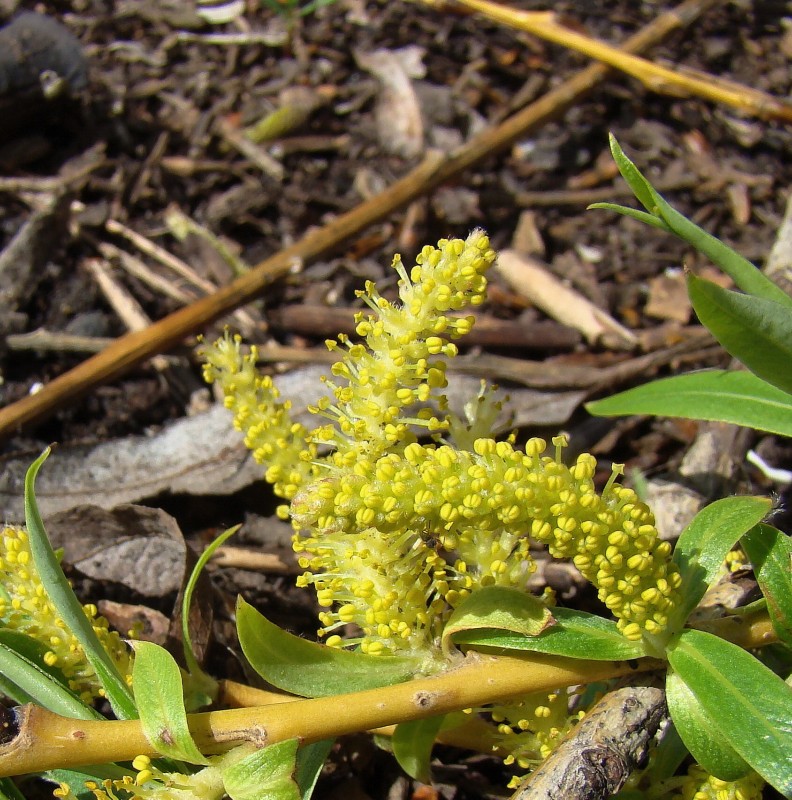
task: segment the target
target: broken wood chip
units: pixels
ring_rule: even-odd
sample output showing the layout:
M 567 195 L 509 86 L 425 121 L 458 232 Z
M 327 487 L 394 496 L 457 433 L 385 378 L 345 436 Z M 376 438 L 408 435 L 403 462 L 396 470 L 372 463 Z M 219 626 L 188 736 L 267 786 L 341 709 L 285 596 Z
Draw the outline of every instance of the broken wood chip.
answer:
M 496 267 L 513 289 L 526 297 L 549 316 L 580 331 L 589 342 L 601 344 L 612 349 L 632 349 L 637 343 L 636 336 L 607 313 L 557 278 L 540 261 L 520 254 L 513 250 L 508 249 L 500 252 Z

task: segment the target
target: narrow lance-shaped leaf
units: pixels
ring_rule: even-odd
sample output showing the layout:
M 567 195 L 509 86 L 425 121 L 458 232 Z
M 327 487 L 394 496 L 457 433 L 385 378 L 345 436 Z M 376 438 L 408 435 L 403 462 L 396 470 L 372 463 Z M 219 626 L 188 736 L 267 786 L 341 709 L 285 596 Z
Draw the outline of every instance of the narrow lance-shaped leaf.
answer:
M 201 694 L 199 705 L 204 705 L 217 699 L 218 683 L 201 668 L 194 655 L 190 627 L 190 611 L 192 603 L 192 598 L 201 573 L 216 550 L 242 527 L 238 525 L 227 530 L 210 543 L 198 559 L 184 587 L 181 611 L 182 635 L 185 664 L 192 680 L 192 689 L 194 694 Z
M 770 384 L 792 395 L 792 309 L 775 301 L 751 296 L 725 289 L 711 282 L 689 274 L 687 278 L 688 289 L 693 307 L 700 320 L 731 355 L 738 359 L 752 372 Z
M 121 719 L 137 718 L 137 714 L 130 690 L 98 638 L 82 607 L 65 577 L 47 537 L 35 497 L 34 486 L 37 474 L 50 452 L 48 447 L 28 470 L 25 480 L 25 513 L 32 557 L 39 576 L 52 602 L 61 618 L 79 642 L 102 685 L 116 715 Z
M 706 370 L 698 372 L 662 379 L 586 404 L 586 409 L 595 416 L 608 416 L 641 414 L 727 422 L 792 437 L 792 397 L 750 373 L 741 371 Z
M 39 665 L 31 650 L 38 643 L 32 642 L 30 651 L 23 644 L 23 640 L 29 638 L 11 631 L 0 630 L 0 673 L 3 677 L 5 691 L 17 702 L 26 702 L 33 701 L 38 705 L 62 716 L 85 720 L 102 718 L 97 712 L 87 706 L 71 691 L 65 686 L 53 672 Z
M 760 497 L 731 497 L 716 501 L 702 509 L 687 526 L 678 539 L 673 556 L 682 577 L 682 583 L 679 594 L 682 599 L 673 613 L 668 630 L 673 632 L 682 626 L 690 613 L 700 601 L 710 584 L 717 579 L 726 556 L 742 535 L 769 513 L 772 504 L 768 499 Z
M 768 612 L 777 637 L 792 649 L 792 539 L 772 526 L 765 524 L 758 524 L 741 539 L 742 545 L 753 566 L 757 580 L 767 603 Z
M 386 686 L 411 679 L 419 665 L 418 659 L 390 656 L 375 656 L 328 647 L 299 638 L 279 628 L 240 598 L 237 607 L 237 628 L 240 644 L 246 657 L 255 671 L 277 688 L 305 697 L 317 697 Z
M 687 629 L 680 633 L 668 648 L 668 658 L 672 669 L 691 691 L 732 748 L 757 772 L 783 795 L 792 794 L 792 772 L 789 768 L 789 756 L 792 751 L 792 688 L 750 654 L 736 645 L 702 631 Z
M 628 184 L 639 201 L 650 215 L 657 216 L 656 191 L 631 160 L 626 156 L 614 135 L 609 132 L 609 144 L 613 158 L 622 176 Z
M 646 656 L 644 642 L 626 639 L 618 629 L 616 623 L 593 614 L 572 609 L 557 607 L 552 610 L 556 624 L 547 628 L 537 635 L 520 635 L 507 630 L 477 629 L 462 630 L 454 634 L 452 638 L 455 644 L 464 644 L 477 649 L 530 651 L 590 660 L 628 660 Z
M 784 292 L 751 263 L 719 240 L 696 225 L 673 208 L 653 187 L 621 149 L 612 133 L 609 138 L 612 155 L 620 171 L 641 203 L 656 221 L 650 223 L 667 230 L 690 244 L 709 258 L 728 275 L 733 279 L 738 288 L 754 296 L 773 300 L 792 309 L 792 298 Z M 608 204 L 593 204 L 591 208 L 607 207 L 620 213 L 624 213 L 624 209 Z
M 671 668 L 666 677 L 666 694 L 669 713 L 684 744 L 698 763 L 717 778 L 726 781 L 732 781 L 744 776 L 750 771 L 750 767 L 737 753 L 724 737 L 719 727 L 709 715 L 705 712 L 697 698 L 681 678 Z
M 669 228 L 657 217 L 645 212 L 629 207 L 618 204 L 606 202 L 599 202 L 588 205 L 586 210 L 605 210 L 612 211 L 626 217 L 631 218 L 643 223 L 670 233 Z

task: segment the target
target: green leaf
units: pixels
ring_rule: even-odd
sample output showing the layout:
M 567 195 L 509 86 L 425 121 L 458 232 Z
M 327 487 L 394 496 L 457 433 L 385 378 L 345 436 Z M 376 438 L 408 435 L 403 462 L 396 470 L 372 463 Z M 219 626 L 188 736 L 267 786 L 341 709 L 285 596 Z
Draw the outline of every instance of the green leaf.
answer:
M 625 155 L 616 138 L 613 134 L 609 132 L 609 144 L 613 158 L 622 176 L 628 184 L 639 201 L 650 215 L 657 216 L 657 193 L 648 181 L 629 158 Z
M 792 751 L 792 688 L 750 654 L 733 644 L 705 632 L 689 629 L 681 632 L 669 646 L 668 657 L 672 668 L 691 691 L 727 741 L 750 766 L 782 794 L 792 794 L 792 772 L 789 768 L 789 756 Z
M 453 639 L 456 644 L 464 644 L 479 647 L 540 652 L 574 658 L 596 660 L 628 660 L 641 657 L 646 655 L 643 642 L 627 640 L 619 631 L 615 622 L 585 612 L 557 607 L 552 610 L 557 623 L 536 636 L 516 635 L 497 630 L 468 630 L 455 634 Z
M 374 656 L 333 648 L 307 641 L 280 629 L 240 598 L 237 605 L 237 627 L 240 644 L 246 657 L 255 671 L 278 689 L 302 696 L 319 697 L 386 686 L 412 679 L 419 666 L 419 659 L 390 656 Z
M 324 764 L 336 740 L 328 739 L 301 746 L 297 753 L 295 776 L 302 800 L 310 800 Z
M 0 800 L 26 800 L 25 797 L 17 787 L 12 778 L 5 777 L 0 779 Z
M 60 681 L 67 686 L 66 679 L 60 670 L 47 664 L 44 658 L 49 649 L 44 643 L 23 632 L 8 628 L 0 628 L 0 642 L 4 645 Z
M 770 499 L 759 497 L 731 497 L 716 501 L 702 509 L 687 526 L 680 536 L 674 550 L 673 559 L 679 569 L 683 581 L 680 590 L 681 602 L 672 614 L 668 626 L 669 633 L 680 629 L 690 613 L 698 604 L 709 586 L 717 579 L 726 556 L 741 536 L 769 513 L 772 505 Z
M 237 762 L 223 769 L 223 781 L 226 792 L 234 800 L 301 800 L 300 790 L 293 778 L 298 744 L 297 739 L 291 739 L 259 749 Z
M 722 288 L 714 283 L 689 274 L 687 278 L 688 289 L 693 307 L 700 320 L 731 355 L 738 359 L 752 372 L 770 384 L 792 395 L 792 308 L 774 301 L 747 295 Z
M 8 679 L 0 671 L 0 695 L 9 699 L 16 705 L 24 705 L 28 703 L 35 703 L 34 698 L 25 692 L 18 686 Z
M 89 720 L 102 718 L 97 712 L 87 706 L 70 690 L 63 683 L 63 677 L 41 663 L 39 657 L 41 644 L 18 632 L 3 630 L 0 634 L 0 672 L 4 680 L 4 691 L 16 702 L 33 702 L 61 716 L 77 719 Z
M 717 370 L 706 370 L 659 380 L 586 404 L 586 409 L 595 416 L 607 416 L 641 414 L 727 422 L 792 437 L 792 397 L 749 372 Z
M 100 786 L 103 780 L 122 780 L 126 775 L 133 779 L 136 773 L 110 762 L 110 764 L 81 766 L 70 769 L 55 769 L 46 771 L 39 776 L 49 783 L 57 785 L 66 784 L 70 789 L 73 795 L 79 800 L 96 800 L 97 794 L 85 787 L 86 781 L 93 781 Z
M 220 546 L 242 527 L 238 525 L 227 530 L 210 543 L 198 559 L 185 585 L 182 599 L 181 614 L 183 648 L 185 663 L 191 678 L 191 694 L 196 696 L 196 706 L 205 705 L 215 700 L 218 692 L 218 682 L 202 669 L 195 658 L 191 635 L 189 628 L 190 610 L 193 595 L 201 573 L 212 556 Z
M 718 725 L 704 710 L 696 697 L 683 680 L 672 669 L 667 672 L 666 685 L 666 695 L 669 712 L 679 734 L 686 747 L 697 762 L 715 777 L 725 781 L 736 780 L 748 774 L 750 768 L 723 736 Z
M 119 719 L 131 719 L 138 717 L 130 689 L 96 635 L 91 623 L 65 577 L 47 537 L 38 508 L 34 490 L 36 476 L 51 451 L 48 447 L 28 470 L 25 480 L 25 513 L 32 557 L 36 569 L 49 597 L 62 620 L 77 639 L 103 687 L 114 712 Z
M 133 645 L 135 652 L 133 671 L 133 686 L 142 729 L 151 746 L 159 753 L 168 757 L 194 764 L 207 765 L 209 762 L 198 749 L 189 730 L 183 696 L 183 690 L 180 669 L 172 656 L 163 648 L 151 642 L 135 641 Z
M 660 229 L 670 233 L 668 228 L 661 220 L 649 213 L 628 207 L 606 202 L 598 202 L 588 205 L 586 210 L 607 210 L 612 211 L 626 217 L 629 217 L 646 224 Z
M 6 629 L 0 629 L 0 685 L 3 693 L 18 704 L 33 702 L 63 716 L 81 719 L 93 719 L 102 718 L 99 714 L 80 700 L 68 687 L 67 682 L 61 671 L 46 664 L 44 658 L 47 649 L 43 644 L 20 632 Z
M 792 309 L 792 298 L 771 281 L 753 264 L 719 240 L 690 221 L 661 198 L 658 207 L 659 215 L 675 235 L 687 242 L 707 257 L 732 279 L 737 287 L 751 296 L 770 300 Z
M 455 608 L 445 625 L 442 636 L 443 649 L 446 653 L 450 650 L 452 638 L 457 634 L 466 631 L 484 629 L 492 629 L 510 632 L 529 637 L 536 636 L 554 623 L 553 615 L 545 603 L 524 591 L 502 586 L 488 586 L 472 593 Z
M 762 297 L 792 308 L 792 299 L 750 262 L 713 236 L 704 231 L 673 208 L 652 186 L 623 152 L 611 133 L 610 142 L 612 154 L 620 171 L 640 202 L 657 221 L 656 226 L 663 227 L 704 254 L 733 279 L 738 288 L 756 297 Z
M 443 714 L 421 720 L 411 721 L 398 724 L 392 738 L 392 751 L 402 769 L 413 778 L 427 784 L 431 782 L 431 755 L 435 740 L 443 724 Z
M 674 724 L 672 720 L 662 731 L 661 737 L 646 772 L 649 785 L 655 785 L 670 778 L 677 773 L 679 767 L 687 757 L 689 752 L 679 734 Z
M 754 568 L 754 572 L 767 603 L 768 612 L 775 631 L 780 641 L 792 649 L 792 540 L 782 532 L 767 524 L 758 524 L 742 538 L 741 543 Z

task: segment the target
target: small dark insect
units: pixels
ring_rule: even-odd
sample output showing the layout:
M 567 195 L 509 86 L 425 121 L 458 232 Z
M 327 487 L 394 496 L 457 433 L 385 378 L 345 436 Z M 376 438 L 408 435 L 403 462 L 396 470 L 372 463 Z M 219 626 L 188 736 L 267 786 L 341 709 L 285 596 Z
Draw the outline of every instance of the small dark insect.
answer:
M 424 544 L 431 549 L 437 550 L 440 546 L 440 540 L 430 531 L 422 531 L 419 535 Z
M 54 88 L 63 81 L 73 93 L 87 86 L 87 64 L 79 41 L 69 30 L 52 18 L 32 12 L 22 12 L 0 31 L 0 95 L 33 90 L 37 87 L 47 96 L 58 91 Z

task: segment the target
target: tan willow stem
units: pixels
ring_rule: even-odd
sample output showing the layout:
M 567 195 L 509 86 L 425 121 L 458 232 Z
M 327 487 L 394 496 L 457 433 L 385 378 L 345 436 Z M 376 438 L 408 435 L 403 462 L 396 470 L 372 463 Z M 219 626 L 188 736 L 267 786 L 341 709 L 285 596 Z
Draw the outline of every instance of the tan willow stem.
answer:
M 458 667 L 441 674 L 383 688 L 335 696 L 189 715 L 189 727 L 200 751 L 214 754 L 246 741 L 262 746 L 294 738 L 306 743 L 406 721 L 415 720 L 500 701 L 532 692 L 545 691 L 661 668 L 663 663 L 650 659 L 629 662 L 587 661 L 535 654 L 520 657 L 469 654 Z M 82 765 L 132 760 L 138 754 L 156 754 L 144 736 L 139 721 L 88 721 L 63 718 L 36 706 L 25 706 L 20 713 L 19 732 L 0 749 L 0 777 Z

